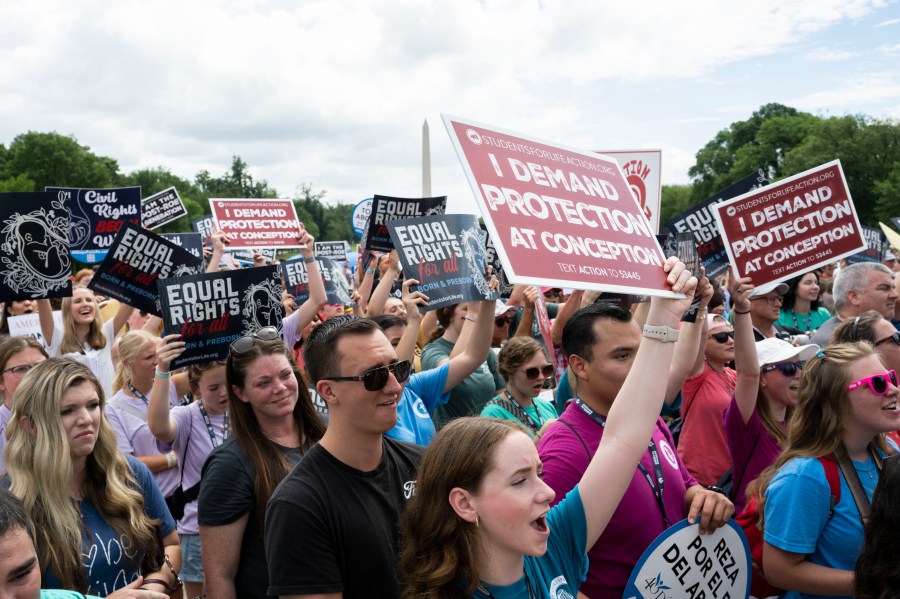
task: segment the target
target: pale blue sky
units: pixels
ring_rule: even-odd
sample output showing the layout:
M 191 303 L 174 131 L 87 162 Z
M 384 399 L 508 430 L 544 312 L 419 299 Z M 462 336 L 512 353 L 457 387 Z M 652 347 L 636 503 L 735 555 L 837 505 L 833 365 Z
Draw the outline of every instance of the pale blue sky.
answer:
M 685 183 L 695 153 L 719 130 L 771 101 L 825 116 L 860 112 L 879 118 L 900 117 L 900 6 L 896 0 L 761 0 L 753 2 L 655 1 L 616 4 L 591 1 L 446 1 L 399 0 L 342 2 L 244 1 L 141 2 L 136 0 L 68 2 L 36 0 L 0 3 L 0 142 L 8 144 L 16 134 L 29 130 L 69 132 L 99 153 L 117 158 L 124 171 L 161 164 L 189 179 L 202 167 L 221 174 L 237 153 L 286 197 L 303 181 L 328 190 L 328 199 L 354 203 L 374 193 L 416 196 L 420 191 L 420 125 L 427 117 L 431 130 L 434 193 L 450 195 L 450 211 L 474 211 L 471 194 L 438 115 L 445 112 L 584 149 L 663 148 L 663 184 Z

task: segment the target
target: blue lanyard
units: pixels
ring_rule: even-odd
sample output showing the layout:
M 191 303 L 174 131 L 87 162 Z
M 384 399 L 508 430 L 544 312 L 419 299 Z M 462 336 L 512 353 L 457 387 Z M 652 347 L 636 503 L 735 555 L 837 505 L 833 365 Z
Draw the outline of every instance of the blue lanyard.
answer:
M 217 440 L 209 417 L 207 412 L 202 404 L 200 404 L 199 409 L 204 420 L 204 422 L 207 428 L 208 434 L 211 440 L 213 448 L 215 448 L 220 444 Z M 227 411 L 224 416 L 223 443 L 227 438 L 229 433 L 228 416 Z

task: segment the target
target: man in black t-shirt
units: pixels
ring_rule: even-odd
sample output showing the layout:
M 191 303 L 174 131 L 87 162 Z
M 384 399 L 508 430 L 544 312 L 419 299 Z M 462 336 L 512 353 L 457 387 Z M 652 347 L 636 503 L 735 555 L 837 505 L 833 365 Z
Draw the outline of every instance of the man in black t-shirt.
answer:
M 425 448 L 382 437 L 384 433 L 395 426 L 403 385 L 412 370 L 408 362 L 398 362 L 391 343 L 371 320 L 339 315 L 316 328 L 304 345 L 305 365 L 320 397 L 328 404 L 329 426 L 323 438 L 277 488 L 267 507 L 265 538 L 270 584 L 269 595 L 284 597 L 315 595 L 339 597 L 396 598 L 401 595 L 396 570 L 399 517 L 415 490 L 415 472 Z

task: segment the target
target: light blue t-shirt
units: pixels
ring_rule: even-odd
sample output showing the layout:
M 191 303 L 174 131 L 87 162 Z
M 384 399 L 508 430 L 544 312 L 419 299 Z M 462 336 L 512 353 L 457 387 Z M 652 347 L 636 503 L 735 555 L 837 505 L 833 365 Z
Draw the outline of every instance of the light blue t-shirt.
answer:
M 830 490 L 822 464 L 815 458 L 794 458 L 786 463 L 774 477 L 766 492 L 764 541 L 785 551 L 807 555 L 812 563 L 842 570 L 853 570 L 864 543 L 864 532 L 856 504 L 842 473 L 840 474 L 841 496 L 834 509 L 834 514 L 829 520 Z M 870 501 L 878 480 L 879 474 L 873 457 L 869 456 L 867 461 L 853 463 Z M 784 597 L 791 599 L 816 599 L 823 596 L 788 591 Z
M 404 387 L 397 409 L 398 419 L 394 428 L 384 434 L 388 437 L 424 446 L 428 445 L 436 433 L 431 415 L 436 407 L 447 402 L 451 392 L 444 393 L 449 367 L 449 361 L 441 366 L 431 370 L 413 374 Z
M 92 503 L 86 500 L 82 500 L 77 503 L 82 513 L 84 523 L 91 536 L 84 538 L 82 559 L 88 584 L 87 594 L 105 596 L 137 579 L 143 555 L 139 555 L 104 519 Z M 125 455 L 128 465 L 137 481 L 145 502 L 145 513 L 152 519 L 159 519 L 163 538 L 175 531 L 175 523 L 169 511 L 153 476 L 145 465 L 132 456 Z M 50 588 L 63 586 L 49 569 L 45 575 L 43 586 Z
M 525 575 L 512 585 L 504 586 L 485 585 L 486 589 L 497 599 L 519 599 L 529 596 L 525 578 L 538 599 L 552 599 L 575 598 L 578 590 L 586 577 L 588 568 L 588 560 L 586 554 L 586 518 L 578 486 L 575 486 L 562 501 L 551 509 L 547 517 L 547 523 L 551 532 L 548 542 L 547 552 L 541 557 L 525 556 Z M 481 599 L 488 599 L 483 593 L 476 591 L 474 597 Z

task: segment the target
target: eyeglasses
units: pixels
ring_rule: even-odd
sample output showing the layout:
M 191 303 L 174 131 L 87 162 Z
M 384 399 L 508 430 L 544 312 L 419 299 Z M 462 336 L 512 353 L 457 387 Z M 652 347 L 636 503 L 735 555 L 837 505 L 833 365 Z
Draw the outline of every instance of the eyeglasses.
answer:
M 791 377 L 795 376 L 797 372 L 802 370 L 803 366 L 803 362 L 797 361 L 792 362 L 782 362 L 765 366 L 761 369 L 763 374 L 764 374 L 776 369 L 780 370 L 783 375 L 787 377 Z
M 12 374 L 13 376 L 21 378 L 32 368 L 38 364 L 36 362 L 35 364 L 25 365 L 21 365 L 5 369 L 0 372 L 0 376 L 8 372 Z
M 710 339 L 714 339 L 717 343 L 722 344 L 726 343 L 729 338 L 734 339 L 734 331 L 725 332 L 710 334 L 708 338 Z
M 366 371 L 360 376 L 336 377 L 322 377 L 322 380 L 363 382 L 364 388 L 368 391 L 379 391 L 385 387 L 389 379 L 389 373 L 393 373 L 398 382 L 402 384 L 408 380 L 411 374 L 412 368 L 412 363 L 408 360 L 403 360 L 384 366 L 376 367 Z
M 767 296 L 757 297 L 751 298 L 751 301 L 764 300 L 770 305 L 775 305 L 776 301 L 780 304 L 783 304 L 783 296 L 777 295 L 773 296 Z
M 879 340 L 874 343 L 874 347 L 877 347 L 881 345 L 890 341 L 899 346 L 900 346 L 900 330 L 887 337 Z
M 878 395 L 883 395 L 888 392 L 888 379 L 892 385 L 896 387 L 898 383 L 896 371 L 892 369 L 882 374 L 875 375 L 861 379 L 852 383 L 847 387 L 847 391 L 851 391 L 864 385 L 868 385 L 872 392 Z
M 505 326 L 511 323 L 512 317 L 501 316 L 495 318 L 495 326 L 500 327 Z
M 229 345 L 229 352 L 235 355 L 240 355 L 246 353 L 252 349 L 255 343 L 255 339 L 266 341 L 276 340 L 280 338 L 278 331 L 275 327 L 265 327 L 237 339 Z
M 533 380 L 540 377 L 544 378 L 548 378 L 554 374 L 554 366 L 551 364 L 546 364 L 541 367 L 532 367 L 521 370 L 523 371 L 528 379 Z

